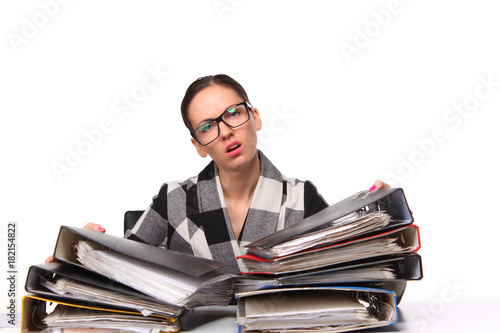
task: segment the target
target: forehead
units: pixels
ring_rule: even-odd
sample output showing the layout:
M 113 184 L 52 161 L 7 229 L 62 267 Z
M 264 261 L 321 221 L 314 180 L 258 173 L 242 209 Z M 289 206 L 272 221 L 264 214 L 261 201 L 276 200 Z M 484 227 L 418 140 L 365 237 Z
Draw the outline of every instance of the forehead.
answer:
M 188 117 L 192 125 L 195 126 L 200 122 L 209 119 L 214 118 L 218 116 L 229 107 L 235 104 L 242 103 L 243 99 L 234 89 L 218 85 L 211 85 L 202 90 L 194 97 L 189 105 L 187 112 L 188 113 Z

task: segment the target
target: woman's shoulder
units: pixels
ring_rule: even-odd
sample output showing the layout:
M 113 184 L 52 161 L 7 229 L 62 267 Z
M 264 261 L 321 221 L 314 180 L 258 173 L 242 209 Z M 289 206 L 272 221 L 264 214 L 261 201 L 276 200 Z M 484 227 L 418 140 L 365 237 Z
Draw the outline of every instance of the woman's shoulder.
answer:
M 297 178 L 289 178 L 283 177 L 283 183 L 286 188 L 286 192 L 288 196 L 292 195 L 298 198 L 307 200 L 308 198 L 315 197 L 319 195 L 317 188 L 310 180 L 301 180 Z
M 298 178 L 294 177 L 286 177 L 282 172 L 278 170 L 270 160 L 264 155 L 262 151 L 259 151 L 261 162 L 261 169 L 262 176 L 268 178 L 272 178 L 283 183 L 283 185 L 288 191 L 292 191 L 301 193 L 306 192 L 315 191 L 316 187 L 310 180 L 302 180 Z
M 160 187 L 168 192 L 170 192 L 176 189 L 181 189 L 187 191 L 194 186 L 195 186 L 201 181 L 208 180 L 215 177 L 214 164 L 212 160 L 200 173 L 196 175 L 183 180 L 177 180 L 167 181 Z
M 160 193 L 163 193 L 162 192 L 166 194 L 170 193 L 173 191 L 178 190 L 187 191 L 192 187 L 197 185 L 199 176 L 198 175 L 182 180 L 167 181 L 162 184 L 160 189 Z

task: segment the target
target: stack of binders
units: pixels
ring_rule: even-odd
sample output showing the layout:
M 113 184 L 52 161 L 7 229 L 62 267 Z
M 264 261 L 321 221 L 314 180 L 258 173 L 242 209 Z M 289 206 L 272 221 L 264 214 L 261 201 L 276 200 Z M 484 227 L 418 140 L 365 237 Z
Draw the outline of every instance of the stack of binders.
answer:
M 180 317 L 186 309 L 205 305 L 227 305 L 232 299 L 234 275 L 225 273 L 221 270 L 225 265 L 214 261 L 172 251 L 91 230 L 61 226 L 54 253 L 57 262 L 30 266 L 25 287 L 28 293 L 23 299 L 21 332 L 62 332 L 69 329 L 84 331 L 91 329 L 100 329 L 107 332 L 177 332 L 180 328 Z
M 397 322 L 397 305 L 401 300 L 408 280 L 419 280 L 423 278 L 421 258 L 417 252 L 420 247 L 419 229 L 414 223 L 402 188 L 391 188 L 357 193 L 292 226 L 247 245 L 247 253 L 240 257 L 248 271 L 238 278 L 235 289 L 238 305 L 237 321 L 241 332 L 337 332 L 392 325 Z

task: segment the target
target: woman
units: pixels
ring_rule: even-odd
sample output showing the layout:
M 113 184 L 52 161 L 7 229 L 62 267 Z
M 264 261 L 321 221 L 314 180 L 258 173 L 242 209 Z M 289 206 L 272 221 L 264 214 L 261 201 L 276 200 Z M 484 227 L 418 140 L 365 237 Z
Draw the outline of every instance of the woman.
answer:
M 188 87 L 181 105 L 182 117 L 192 136 L 191 141 L 201 158 L 210 156 L 212 160 L 198 175 L 181 182 L 171 182 L 163 185 L 158 194 L 132 230 L 127 231 L 124 237 L 158 246 L 215 260 L 229 265 L 228 272 L 237 273 L 245 268 L 236 261 L 237 256 L 244 253 L 244 245 L 298 222 L 326 207 L 328 203 L 318 194 L 313 183 L 284 177 L 257 147 L 257 132 L 263 127 L 259 111 L 251 106 L 248 96 L 240 84 L 225 74 L 199 78 Z M 106 232 L 100 225 L 89 223 L 84 227 Z M 389 186 L 377 180 L 371 190 Z

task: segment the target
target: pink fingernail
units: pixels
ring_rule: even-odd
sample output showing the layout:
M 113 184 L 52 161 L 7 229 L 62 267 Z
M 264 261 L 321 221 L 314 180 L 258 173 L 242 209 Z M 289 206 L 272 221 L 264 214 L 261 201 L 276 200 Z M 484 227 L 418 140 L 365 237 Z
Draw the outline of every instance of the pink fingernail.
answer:
M 101 229 L 101 231 L 106 229 L 102 228 L 99 228 L 100 231 Z
M 375 190 L 376 188 L 376 187 L 374 184 L 369 190 L 370 192 Z

